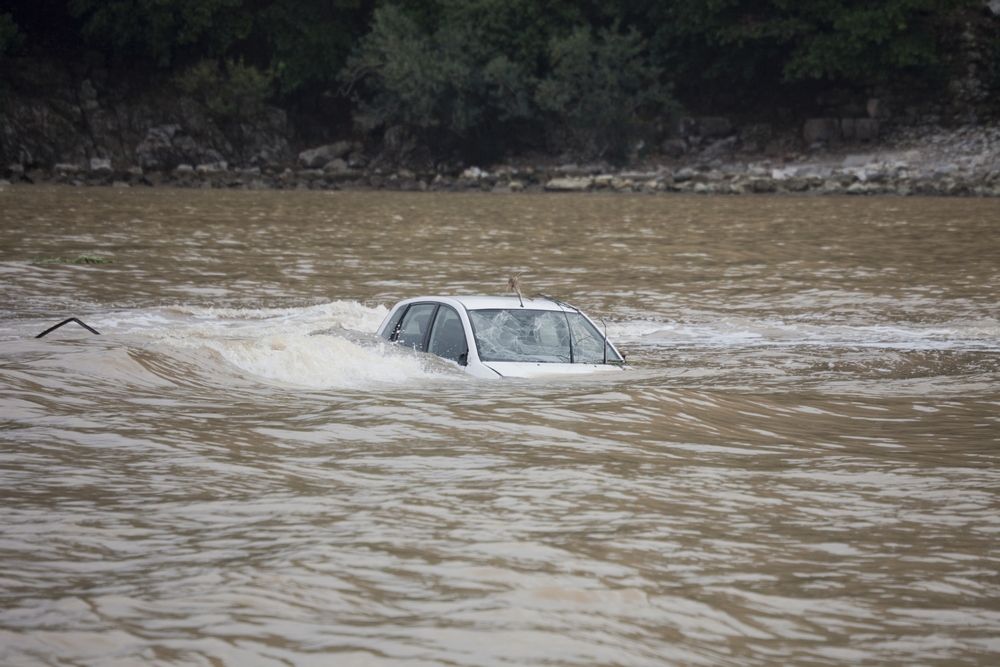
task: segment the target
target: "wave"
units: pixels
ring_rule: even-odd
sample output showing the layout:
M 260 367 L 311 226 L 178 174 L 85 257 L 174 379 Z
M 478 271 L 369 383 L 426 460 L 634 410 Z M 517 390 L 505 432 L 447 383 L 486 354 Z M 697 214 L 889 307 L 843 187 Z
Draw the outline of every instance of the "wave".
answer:
M 131 384 L 152 374 L 160 382 L 185 385 L 232 386 L 246 382 L 316 389 L 351 389 L 465 375 L 451 363 L 388 344 L 373 334 L 389 309 L 382 305 L 369 306 L 353 301 L 339 301 L 296 308 L 223 308 L 176 306 L 97 313 L 85 319 L 102 333 L 101 338 L 81 347 L 81 337 L 91 335 L 72 327 L 43 342 L 32 339 L 41 323 L 21 320 L 8 332 L 24 346 L 35 347 L 59 358 L 58 363 L 68 373 L 86 377 L 88 382 L 115 381 Z M 54 348 L 51 342 L 68 343 Z

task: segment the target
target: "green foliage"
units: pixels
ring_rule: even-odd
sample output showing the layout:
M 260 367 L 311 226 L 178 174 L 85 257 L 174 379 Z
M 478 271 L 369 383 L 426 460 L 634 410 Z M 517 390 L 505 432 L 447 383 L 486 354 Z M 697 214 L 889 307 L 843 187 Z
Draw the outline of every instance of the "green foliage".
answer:
M 722 80 L 728 77 L 746 81 L 791 82 L 810 80 L 837 80 L 866 84 L 890 81 L 904 70 L 931 66 L 941 61 L 941 38 L 950 19 L 973 0 L 816 0 L 808 3 L 794 0 L 677 0 L 654 11 L 654 23 L 660 26 L 654 38 L 663 58 L 677 63 L 693 78 Z
M 251 120 L 261 114 L 273 90 L 274 74 L 245 64 L 240 60 L 228 60 L 222 68 L 215 60 L 203 60 L 191 67 L 175 78 L 175 82 L 181 91 L 202 103 L 209 112 L 219 120 L 228 121 L 240 121 Z
M 363 125 L 370 127 L 399 125 L 418 132 L 426 138 L 461 142 L 475 139 L 476 133 L 487 126 L 502 132 L 504 123 L 527 117 L 531 113 L 533 73 L 524 63 L 512 59 L 501 50 L 490 47 L 490 41 L 498 36 L 488 34 L 488 25 L 466 20 L 468 12 L 503 3 L 492 0 L 482 0 L 470 3 L 441 2 L 442 17 L 436 27 L 424 28 L 418 19 L 393 4 L 376 9 L 371 30 L 350 60 L 344 79 L 352 89 L 363 89 L 357 97 Z
M 14 51 L 20 47 L 23 42 L 23 37 L 17 24 L 9 13 L 4 12 L 0 14 L 0 57 Z
M 615 27 L 594 32 L 583 26 L 564 38 L 553 40 L 550 47 L 551 72 L 538 86 L 536 97 L 540 108 L 554 115 L 554 126 L 565 128 L 571 147 L 587 155 L 621 159 L 625 156 L 630 144 L 642 131 L 642 110 L 662 114 L 673 110 L 674 104 L 667 87 L 660 83 L 662 71 L 650 63 L 646 54 L 643 40 L 635 28 L 621 34 Z
M 264 8 L 256 17 L 254 32 L 266 46 L 267 52 L 258 56 L 257 60 L 270 63 L 275 72 L 277 92 L 284 94 L 333 85 L 356 41 L 356 36 L 364 32 L 369 16 L 368 10 L 360 0 L 276 0 Z
M 507 136 L 520 136 L 528 120 L 540 128 L 547 117 L 555 143 L 594 155 L 621 155 L 638 130 L 640 110 L 662 111 L 672 102 L 660 80 L 661 71 L 649 63 L 641 35 L 635 30 L 620 32 L 616 26 L 592 32 L 585 24 L 577 3 L 540 3 L 529 0 L 439 0 L 413 12 L 391 3 L 375 11 L 372 29 L 351 58 L 345 79 L 359 93 L 356 97 L 366 128 L 404 126 L 438 146 L 451 142 L 473 153 L 483 151 L 483 144 Z
M 245 10 L 243 0 L 70 0 L 70 9 L 74 16 L 83 20 L 82 31 L 85 38 L 121 58 L 148 58 L 164 68 L 174 63 L 179 53 L 188 50 L 204 56 L 216 56 L 224 54 L 236 41 L 247 36 L 251 26 L 251 17 Z

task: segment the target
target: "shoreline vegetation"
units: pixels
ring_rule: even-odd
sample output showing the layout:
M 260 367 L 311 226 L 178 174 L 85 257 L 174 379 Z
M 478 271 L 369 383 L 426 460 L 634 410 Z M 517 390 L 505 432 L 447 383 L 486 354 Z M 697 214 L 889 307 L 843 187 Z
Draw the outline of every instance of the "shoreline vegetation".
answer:
M 1000 196 L 1000 0 L 835 0 L 813 3 L 678 0 L 623 3 L 522 0 L 349 0 L 12 0 L 0 12 L 0 183 L 269 189 L 363 189 L 408 191 L 769 193 Z

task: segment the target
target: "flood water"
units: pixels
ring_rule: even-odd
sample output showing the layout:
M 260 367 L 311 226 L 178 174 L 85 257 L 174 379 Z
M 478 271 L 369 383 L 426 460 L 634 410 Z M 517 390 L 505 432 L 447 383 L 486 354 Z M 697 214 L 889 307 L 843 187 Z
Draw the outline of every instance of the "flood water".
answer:
M 8 187 L 0 199 L 0 665 L 685 665 L 1000 665 L 1000 201 L 944 199 L 244 192 Z M 502 294 L 510 271 L 523 271 L 524 291 L 556 295 L 605 320 L 610 338 L 627 354 L 632 370 L 586 378 L 488 381 L 471 378 L 446 362 L 383 346 L 372 334 L 396 299 L 424 294 Z M 74 325 L 35 340 L 46 327 L 74 314 L 101 332 L 97 337 Z M 80 265 L 52 261 L 84 254 L 113 258 L 113 263 Z

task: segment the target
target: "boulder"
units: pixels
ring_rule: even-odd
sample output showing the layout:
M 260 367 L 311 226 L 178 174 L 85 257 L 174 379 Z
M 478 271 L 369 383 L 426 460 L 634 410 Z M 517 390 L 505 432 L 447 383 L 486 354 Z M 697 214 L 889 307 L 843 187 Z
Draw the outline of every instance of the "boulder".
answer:
M 213 148 L 204 146 L 182 130 L 181 126 L 176 123 L 151 127 L 134 151 L 137 164 L 147 170 L 171 170 L 182 164 L 209 164 L 226 162 L 221 153 Z
M 868 154 L 849 154 L 843 158 L 842 166 L 846 168 L 856 168 L 863 167 L 875 161 L 875 156 Z
M 679 183 L 685 182 L 691 180 L 695 175 L 695 170 L 690 167 L 684 167 L 672 174 L 674 182 Z
M 806 121 L 803 128 L 803 138 L 806 144 L 810 145 L 818 143 L 831 143 L 840 139 L 841 133 L 841 128 L 838 119 L 834 118 L 813 118 Z
M 112 167 L 111 160 L 106 158 L 92 157 L 89 162 L 89 170 L 92 174 L 101 175 L 106 175 L 112 173 Z
M 728 118 L 713 116 L 701 117 L 697 121 L 698 134 L 703 137 L 712 138 L 724 137 L 733 133 L 734 129 L 732 122 Z
M 880 125 L 878 119 L 866 118 L 860 118 L 855 120 L 855 139 L 864 142 L 869 142 L 877 140 L 879 135 Z
M 866 107 L 866 111 L 869 118 L 876 119 L 883 119 L 889 117 L 889 110 L 884 101 L 878 98 L 871 98 L 867 100 Z
M 777 189 L 777 184 L 772 178 L 762 178 L 758 177 L 750 180 L 747 184 L 751 192 L 758 193 L 774 193 Z
M 593 183 L 593 179 L 589 177 L 563 177 L 549 180 L 545 185 L 545 190 L 550 191 L 577 192 L 589 190 Z
M 322 168 L 328 163 L 334 160 L 346 157 L 353 150 L 353 145 L 348 141 L 339 141 L 334 143 L 321 146 L 303 151 L 298 155 L 298 160 L 301 166 L 309 169 Z
M 661 145 L 661 150 L 664 155 L 674 158 L 678 158 L 684 155 L 687 151 L 687 143 L 683 138 L 666 139 Z
M 323 168 L 324 171 L 329 174 L 337 174 L 349 171 L 348 163 L 342 158 L 337 158 L 327 163 Z
M 199 174 L 205 175 L 212 174 L 216 174 L 221 172 L 225 172 L 228 168 L 227 161 L 221 161 L 198 164 L 195 170 Z
M 462 180 L 463 179 L 475 181 L 480 179 L 484 177 L 485 173 L 483 170 L 476 166 L 472 166 L 462 171 L 461 176 Z

